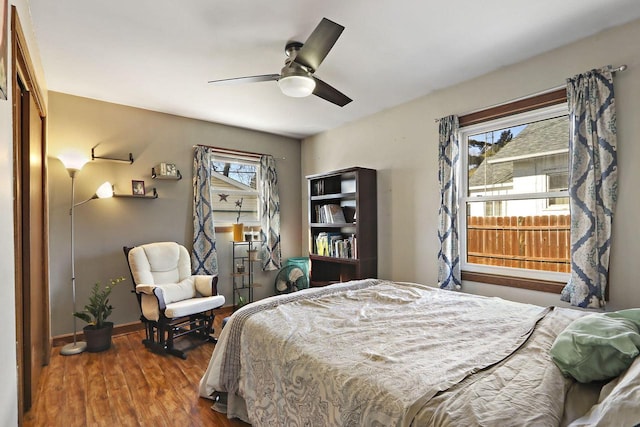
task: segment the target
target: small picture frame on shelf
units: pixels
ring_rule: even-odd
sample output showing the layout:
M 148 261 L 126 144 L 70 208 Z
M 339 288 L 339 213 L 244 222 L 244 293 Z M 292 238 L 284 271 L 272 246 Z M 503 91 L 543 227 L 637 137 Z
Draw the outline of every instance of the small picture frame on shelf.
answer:
M 132 194 L 136 196 L 143 196 L 146 194 L 144 181 L 138 180 L 132 180 Z
M 157 177 L 162 178 L 179 178 L 179 173 L 177 167 L 175 163 L 171 163 L 161 162 L 153 168 L 154 173 Z
M 172 177 L 177 177 L 177 169 L 176 164 L 172 163 L 166 163 L 166 175 Z

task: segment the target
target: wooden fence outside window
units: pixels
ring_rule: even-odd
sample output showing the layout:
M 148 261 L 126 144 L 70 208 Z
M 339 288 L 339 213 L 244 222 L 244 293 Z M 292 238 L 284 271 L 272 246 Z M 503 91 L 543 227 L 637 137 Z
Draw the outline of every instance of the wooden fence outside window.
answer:
M 467 218 L 467 254 L 469 263 L 561 272 L 570 272 L 570 215 L 549 215 L 547 216 L 526 216 L 492 217 L 471 216 Z

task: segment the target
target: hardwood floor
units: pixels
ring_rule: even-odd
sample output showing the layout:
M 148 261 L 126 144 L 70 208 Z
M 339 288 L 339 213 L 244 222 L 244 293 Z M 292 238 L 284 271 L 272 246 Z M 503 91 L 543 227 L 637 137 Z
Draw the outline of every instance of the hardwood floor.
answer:
M 32 409 L 24 416 L 24 426 L 204 426 L 236 427 L 249 425 L 236 419 L 228 420 L 225 415 L 211 410 L 212 401 L 198 396 L 198 383 L 205 371 L 214 348 L 214 344 L 205 344 L 189 351 L 185 360 L 172 356 L 155 354 L 145 348 L 142 342 L 144 331 L 113 337 L 112 348 L 102 353 L 84 353 L 72 356 L 59 355 L 59 347 L 54 347 L 49 365 L 44 368 Z M 218 336 L 224 314 L 216 314 L 214 328 Z

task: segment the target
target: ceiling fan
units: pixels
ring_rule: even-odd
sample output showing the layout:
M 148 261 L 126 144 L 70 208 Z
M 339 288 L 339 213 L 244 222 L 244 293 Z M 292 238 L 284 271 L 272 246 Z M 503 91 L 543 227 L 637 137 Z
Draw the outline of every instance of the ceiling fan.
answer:
M 308 38 L 304 44 L 296 41 L 291 41 L 286 44 L 285 51 L 287 58 L 280 74 L 271 74 L 243 77 L 208 81 L 212 84 L 222 84 L 247 83 L 269 81 L 277 81 L 281 90 L 285 95 L 293 97 L 304 97 L 313 94 L 341 107 L 351 102 L 351 99 L 336 89 L 314 76 L 315 72 L 342 33 L 344 27 L 324 17 Z

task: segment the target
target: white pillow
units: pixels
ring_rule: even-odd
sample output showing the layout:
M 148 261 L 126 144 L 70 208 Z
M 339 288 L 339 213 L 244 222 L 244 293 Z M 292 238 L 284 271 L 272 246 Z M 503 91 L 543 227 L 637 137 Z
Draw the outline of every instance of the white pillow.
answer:
M 637 357 L 631 366 L 618 377 L 607 384 L 603 387 L 600 396 L 599 403 L 593 406 L 587 414 L 571 423 L 570 426 L 574 427 L 587 426 L 622 426 L 636 426 L 640 424 L 640 357 Z

